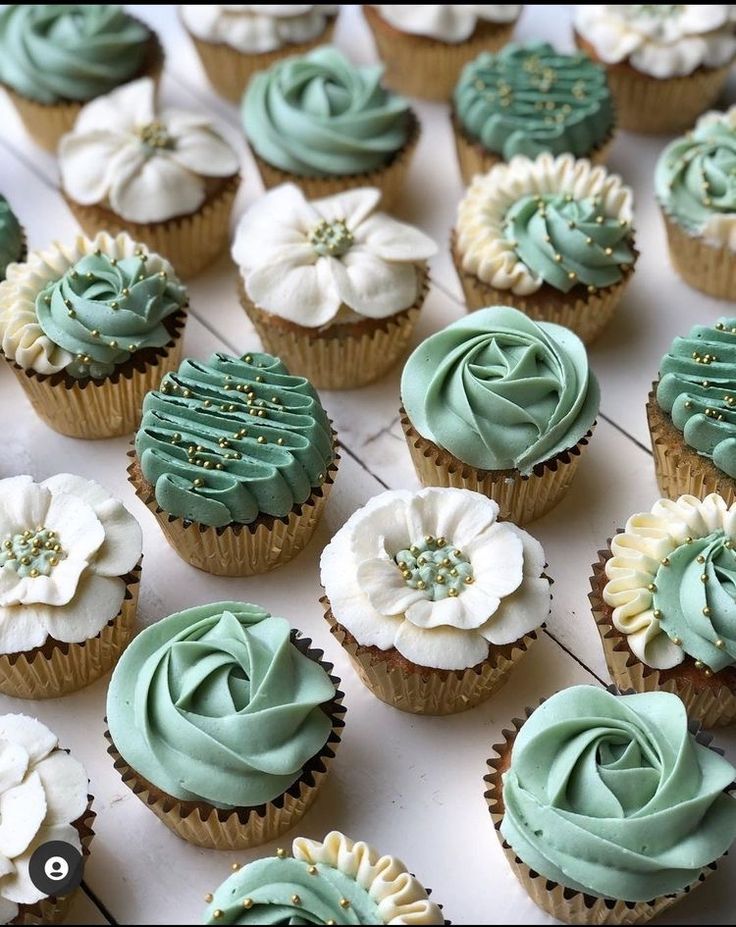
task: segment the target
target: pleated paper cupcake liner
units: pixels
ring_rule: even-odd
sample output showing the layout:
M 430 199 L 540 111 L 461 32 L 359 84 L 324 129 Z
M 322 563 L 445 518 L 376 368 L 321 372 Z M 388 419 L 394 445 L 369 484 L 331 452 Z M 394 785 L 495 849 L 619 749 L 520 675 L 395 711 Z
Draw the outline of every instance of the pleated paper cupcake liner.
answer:
M 80 643 L 64 643 L 49 638 L 43 646 L 30 651 L 0 655 L 0 693 L 18 698 L 33 699 L 56 698 L 86 687 L 112 669 L 134 636 L 140 584 L 141 566 L 140 561 L 132 573 L 123 578 L 126 582 L 125 596 L 119 613 L 94 637 Z
M 526 476 L 515 470 L 487 471 L 471 467 L 422 436 L 415 430 L 402 406 L 400 410 L 400 419 L 417 475 L 423 486 L 455 487 L 469 489 L 487 496 L 498 503 L 500 510 L 499 517 L 523 526 L 539 518 L 558 504 L 566 494 L 578 468 L 581 454 L 587 446 L 596 423 L 575 445 L 554 457 L 535 466 L 530 475 Z
M 332 723 L 332 730 L 323 748 L 306 763 L 299 778 L 283 793 L 268 803 L 255 807 L 219 809 L 205 802 L 185 802 L 169 795 L 150 783 L 132 768 L 120 754 L 108 730 L 104 734 L 110 745 L 108 751 L 123 782 L 166 826 L 184 840 L 198 846 L 222 850 L 241 850 L 256 847 L 276 839 L 295 826 L 310 808 L 326 778 L 340 743 L 346 709 L 342 703 L 345 694 L 340 690 L 341 680 L 332 673 L 333 665 L 323 660 L 323 651 L 313 649 L 311 640 L 292 630 L 291 640 L 301 653 L 320 665 L 329 676 L 335 687 L 335 698 L 323 707 Z
M 724 726 L 736 722 L 736 686 L 730 686 L 723 675 L 723 682 L 719 682 L 719 674 L 707 678 L 702 671 L 694 671 L 694 662 L 688 656 L 682 665 L 666 671 L 660 671 L 641 662 L 630 649 L 625 636 L 613 626 L 612 610 L 602 598 L 602 591 L 606 582 L 605 565 L 611 555 L 610 549 L 598 551 L 599 561 L 592 566 L 590 601 L 592 612 L 601 640 L 607 665 L 612 679 L 619 689 L 631 689 L 638 692 L 665 691 L 676 694 L 684 702 L 689 717 L 706 727 Z
M 402 194 L 411 161 L 421 133 L 421 127 L 418 116 L 410 109 L 411 125 L 408 139 L 404 145 L 387 164 L 374 170 L 362 173 L 336 176 L 304 176 L 291 173 L 271 165 L 252 150 L 253 157 L 256 163 L 265 187 L 269 189 L 285 183 L 294 184 L 300 188 L 308 199 L 322 198 L 348 190 L 364 187 L 374 187 L 380 189 L 382 194 L 381 203 L 382 208 L 389 211 Z
M 667 234 L 670 258 L 679 276 L 690 286 L 714 297 L 733 301 L 736 294 L 736 253 L 727 246 L 710 244 L 702 237 L 690 234 L 672 217 L 662 210 L 663 218 Z
M 142 402 L 147 392 L 158 387 L 163 376 L 178 369 L 182 354 L 182 336 L 186 320 L 186 312 L 182 311 L 174 317 L 172 339 L 164 348 L 143 350 L 119 367 L 111 376 L 98 380 L 91 378 L 78 380 L 62 372 L 47 375 L 24 369 L 9 358 L 5 358 L 29 399 L 36 413 L 51 428 L 62 435 L 86 439 L 100 439 L 128 435 L 136 430 L 140 421 Z
M 416 671 L 410 671 L 392 659 L 391 651 L 377 653 L 377 648 L 361 647 L 351 633 L 337 621 L 332 612 L 329 599 L 324 595 L 320 600 L 331 632 L 346 652 L 357 674 L 365 686 L 380 700 L 400 710 L 416 714 L 439 716 L 458 713 L 475 707 L 485 701 L 505 684 L 513 667 L 524 657 L 532 643 L 538 638 L 535 630 L 514 643 L 501 647 L 491 646 L 488 659 L 475 667 L 454 671 L 417 667 Z
M 137 223 L 125 220 L 104 206 L 94 204 L 82 205 L 65 195 L 66 202 L 85 234 L 92 238 L 104 231 L 114 235 L 120 232 L 127 232 L 136 242 L 140 242 L 169 261 L 179 276 L 186 278 L 196 275 L 228 249 L 230 222 L 233 204 L 240 184 L 239 174 L 226 179 L 220 188 L 194 213 L 157 222 Z
M 683 494 L 691 494 L 701 499 L 711 493 L 720 494 L 729 506 L 736 501 L 736 481 L 717 468 L 711 460 L 686 446 L 682 433 L 672 424 L 671 420 L 660 408 L 656 399 L 656 382 L 646 404 L 646 409 L 658 486 L 663 496 L 675 500 Z
M 512 719 L 511 728 L 502 730 L 503 741 L 492 746 L 492 756 L 487 762 L 490 772 L 483 778 L 487 788 L 485 795 L 495 832 L 511 870 L 537 906 L 563 923 L 587 925 L 630 925 L 646 923 L 686 897 L 717 869 L 717 861 L 703 868 L 695 880 L 679 892 L 659 897 L 646 902 L 630 902 L 603 898 L 572 889 L 544 877 L 525 864 L 505 840 L 500 830 L 504 815 L 503 788 L 502 776 L 508 767 L 514 742 L 519 731 L 534 709 L 527 707 L 523 718 Z M 696 727 L 691 727 L 691 731 L 702 746 L 710 746 L 711 738 Z
M 363 15 L 372 33 L 379 57 L 385 65 L 384 81 L 388 86 L 404 95 L 443 102 L 450 99 L 463 67 L 483 51 L 496 52 L 510 41 L 515 23 L 503 23 L 479 22 L 471 36 L 463 42 L 451 43 L 401 32 L 385 22 L 372 5 L 362 5 Z

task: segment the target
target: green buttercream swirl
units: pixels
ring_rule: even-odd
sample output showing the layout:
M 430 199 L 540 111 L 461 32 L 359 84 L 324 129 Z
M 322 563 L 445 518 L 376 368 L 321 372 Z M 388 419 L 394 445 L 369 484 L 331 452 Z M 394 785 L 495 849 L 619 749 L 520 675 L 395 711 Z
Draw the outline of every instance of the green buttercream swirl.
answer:
M 671 416 L 673 425 L 680 431 L 687 446 L 712 460 L 717 468 L 731 477 L 736 477 L 736 318 L 722 318 L 715 326 L 695 325 L 686 337 L 676 337 L 660 365 L 660 379 L 657 387 L 656 398 L 661 409 Z
M 515 243 L 515 249 L 521 261 L 538 277 L 561 292 L 567 293 L 574 287 L 581 284 L 594 289 L 612 286 L 623 278 L 623 268 L 635 261 L 631 243 L 631 229 L 628 223 L 605 215 L 600 208 L 600 201 L 589 197 L 578 201 L 570 195 L 546 194 L 541 196 L 529 195 L 517 201 L 505 215 L 504 236 Z
M 203 922 L 207 924 L 299 925 L 310 924 L 383 924 L 377 905 L 357 882 L 337 869 L 321 863 L 316 864 L 317 873 L 309 874 L 310 863 L 296 859 L 272 857 L 250 863 L 228 878 L 216 891 L 212 902 L 208 905 Z M 339 903 L 344 898 L 351 903 L 345 908 Z M 243 902 L 250 898 L 251 905 L 245 909 Z M 222 917 L 213 917 L 216 910 L 222 911 Z M 296 895 L 298 903 L 293 902 Z
M 147 256 L 145 252 L 117 260 L 98 250 L 79 259 L 65 274 L 38 293 L 35 306 L 39 324 L 51 342 L 76 356 L 64 371 L 76 378 L 103 378 L 110 375 L 136 351 L 165 346 L 173 337 L 164 320 L 184 308 L 187 301 L 186 289 L 175 276 L 162 271 L 152 273 L 147 270 Z
M 402 403 L 416 431 L 465 463 L 486 470 L 516 469 L 527 475 L 534 466 L 576 445 L 593 425 L 599 408 L 599 385 L 589 368 L 585 347 L 574 333 L 553 323 L 535 323 L 519 311 L 508 307 L 489 307 L 470 314 L 433 335 L 418 346 L 405 364 L 401 384 Z
M 555 155 L 570 151 L 577 157 L 588 155 L 608 138 L 614 128 L 614 108 L 604 69 L 582 53 L 567 55 L 556 52 L 549 43 L 535 42 L 524 45 L 510 44 L 497 53 L 484 52 L 465 66 L 454 92 L 455 113 L 464 131 L 486 149 L 509 161 L 514 155 L 522 154 L 533 158 L 547 150 Z
M 0 281 L 4 279 L 8 265 L 22 259 L 25 248 L 23 230 L 17 218 L 13 212 L 4 196 L 0 195 Z
M 220 808 L 253 807 L 273 800 L 295 782 L 306 763 L 324 747 L 333 725 L 321 706 L 335 697 L 334 685 L 320 665 L 302 654 L 290 641 L 289 623 L 251 604 L 224 602 L 192 608 L 161 620 L 143 630 L 128 647 L 113 673 L 106 702 L 110 734 L 120 754 L 135 771 L 171 796 L 186 801 L 203 801 Z
M 514 741 L 510 769 L 503 776 L 504 816 L 500 832 L 523 862 L 542 876 L 567 887 L 601 897 L 638 902 L 677 892 L 696 880 L 701 869 L 719 858 L 736 838 L 736 801 L 723 791 L 732 784 L 736 770 L 720 755 L 696 743 L 689 731 L 685 707 L 678 697 L 664 691 L 618 697 L 595 686 L 574 686 L 552 696 L 529 717 Z
M 150 392 L 144 400 L 142 422 L 134 443 L 144 477 L 154 485 L 157 504 L 167 513 L 205 525 L 219 527 L 233 523 L 250 524 L 262 513 L 283 518 L 323 483 L 334 456 L 330 423 L 315 390 L 304 377 L 291 376 L 282 362 L 268 354 L 252 354 L 240 359 L 222 354 L 212 355 L 207 363 L 184 359 L 177 373 L 165 375 L 160 390 Z
M 410 112 L 408 101 L 381 87 L 382 66 L 355 66 L 334 48 L 325 45 L 305 55 L 283 59 L 267 70 L 256 73 L 250 82 L 243 100 L 242 113 L 245 130 L 250 143 L 258 155 L 271 165 L 299 176 L 338 176 L 362 173 L 382 167 L 404 146 L 409 136 Z
M 0 80 L 24 96 L 39 102 L 49 104 L 63 100 L 86 101 L 105 93 L 134 76 L 142 66 L 151 33 L 147 28 L 124 12 L 122 6 L 97 4 L 83 5 L 10 5 L 0 12 Z

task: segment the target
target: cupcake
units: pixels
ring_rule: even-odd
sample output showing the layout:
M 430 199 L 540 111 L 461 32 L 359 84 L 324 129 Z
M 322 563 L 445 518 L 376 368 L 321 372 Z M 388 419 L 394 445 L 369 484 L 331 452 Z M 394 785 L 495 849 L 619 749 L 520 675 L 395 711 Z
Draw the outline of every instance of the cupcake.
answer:
M 239 159 L 236 152 L 214 127 L 207 116 L 175 109 L 159 110 L 156 104 L 154 83 L 148 78 L 134 82 L 85 106 L 72 129 L 59 143 L 59 156 L 62 190 L 70 209 L 86 234 L 126 232 L 169 260 L 179 274 L 186 276 L 198 273 L 228 248 L 230 212 L 239 186 Z
M 70 245 L 55 244 L 45 251 L 31 253 L 25 262 L 8 266 L 6 279 L 0 285 L 0 348 L 37 413 L 47 425 L 62 434 L 83 438 L 103 438 L 131 434 L 140 420 L 140 405 L 147 391 L 157 386 L 166 370 L 176 369 L 181 353 L 181 337 L 186 319 L 187 294 L 169 263 L 123 233 L 114 237 L 102 232 L 93 240 L 79 237 Z
M 595 424 L 599 406 L 599 384 L 590 369 L 584 345 L 572 331 L 551 322 L 536 323 L 514 308 L 498 306 L 475 311 L 424 340 L 410 356 L 402 372 L 400 417 L 417 475 L 424 486 L 450 486 L 478 491 L 497 501 L 501 517 L 523 526 L 553 508 L 567 492 Z
M 605 65 L 619 123 L 624 130 L 648 133 L 669 133 L 688 129 L 699 115 L 714 104 L 725 86 L 730 67 L 736 55 L 736 22 L 731 5 L 596 5 L 577 5 L 574 26 L 577 45 L 595 60 Z
M 730 577 L 736 568 L 736 504 L 728 505 L 721 496 L 712 493 L 701 500 L 691 495 L 658 500 L 649 512 L 631 515 L 625 529 L 613 538 L 608 549 L 601 551 L 593 568 L 591 602 L 611 675 L 617 686 L 642 691 L 663 690 L 677 694 L 685 704 L 689 715 L 708 727 L 736 722 L 736 594 Z
M 197 5 L 180 5 L 180 17 L 193 42 L 209 81 L 218 93 L 234 102 L 238 102 L 251 76 L 257 71 L 266 69 L 285 56 L 292 54 L 303 55 L 319 44 L 331 42 L 338 5 Z
M 419 138 L 419 121 L 406 100 L 383 87 L 380 83 L 383 69 L 380 65 L 354 66 L 336 47 L 324 46 L 302 56 L 289 57 L 254 75 L 243 98 L 242 115 L 245 131 L 266 189 L 288 182 L 296 183 L 309 198 L 324 196 L 355 187 L 378 187 L 383 194 L 384 206 L 390 206 L 403 190 L 410 160 Z
M 0 835 L 3 875 L 0 881 L 0 924 L 46 924 L 62 922 L 70 909 L 76 888 L 81 880 L 81 868 L 64 877 L 63 884 L 75 883 L 72 890 L 61 896 L 44 892 L 36 867 L 31 861 L 36 850 L 54 841 L 63 842 L 65 860 L 87 856 L 94 833 L 92 827 L 95 816 L 91 809 L 92 796 L 87 794 L 88 781 L 85 769 L 69 752 L 59 748 L 57 737 L 40 720 L 21 714 L 0 714 L 0 767 L 3 773 L 0 783 L 0 805 L 2 809 L 2 831 Z
M 662 213 L 667 233 L 670 257 L 675 269 L 685 282 L 711 296 L 733 301 L 736 290 L 736 188 L 732 182 L 736 167 L 736 104 L 725 112 L 710 112 L 700 117 L 693 131 L 669 144 L 660 156 L 655 173 L 655 194 Z
M 145 75 L 157 80 L 163 68 L 163 52 L 157 37 L 148 26 L 126 13 L 121 5 L 86 4 L 20 4 L 7 6 L 0 14 L 0 84 L 9 96 L 28 132 L 36 143 L 53 152 L 61 136 L 70 130 L 83 105 L 125 83 Z
M 55 697 L 83 688 L 110 670 L 134 635 L 143 542 L 140 527 L 131 514 L 99 484 L 71 474 L 59 474 L 37 484 L 29 475 L 0 479 L 0 691 L 6 695 L 34 699 Z
M 311 539 L 336 475 L 339 458 L 330 422 L 313 387 L 304 377 L 292 376 L 278 358 L 255 352 L 239 358 L 217 353 L 204 362 L 185 358 L 177 372 L 165 375 L 160 389 L 148 393 L 143 403 L 143 416 L 128 472 L 137 495 L 155 515 L 165 536 L 180 557 L 199 569 L 218 575 L 241 576 L 267 572 L 293 559 Z
M 646 922 L 682 900 L 710 874 L 736 837 L 736 800 L 729 794 L 736 770 L 717 750 L 708 748 L 710 738 L 690 733 L 684 705 L 674 694 L 660 692 L 619 696 L 598 687 L 580 685 L 557 692 L 503 733 L 505 742 L 494 746 L 486 795 L 494 827 L 510 867 L 534 902 L 549 914 L 567 924 L 637 924 Z
M 293 839 L 291 858 L 284 849 L 278 849 L 275 856 L 257 860 L 235 870 L 216 891 L 205 896 L 207 906 L 204 924 L 318 923 L 441 925 L 445 923 L 440 908 L 429 900 L 429 894 L 399 859 L 381 855 L 365 842 L 356 842 L 336 831 L 332 831 L 321 841 L 300 837 Z
M 604 69 L 581 52 L 573 55 L 558 53 L 549 43 L 535 42 L 524 45 L 510 44 L 498 53 L 484 52 L 465 66 L 453 94 L 452 119 L 461 174 L 467 185 L 476 173 L 485 173 L 495 164 L 519 154 L 532 158 L 545 151 L 555 155 L 567 153 L 599 163 L 605 160 L 615 127 L 614 108 Z
M 463 66 L 483 51 L 497 51 L 509 41 L 516 21 L 522 9 L 521 5 L 448 5 L 363 5 L 363 14 L 372 32 L 379 55 L 386 65 L 386 82 L 392 87 L 404 94 L 445 102 L 449 100 Z
M 0 194 L 0 282 L 5 279 L 8 265 L 25 260 L 27 249 L 25 234 L 17 218 L 11 209 L 5 197 Z
M 345 649 L 362 682 L 381 700 L 407 712 L 438 715 L 451 714 L 477 706 L 503 685 L 514 665 L 524 656 L 550 611 L 550 580 L 544 575 L 545 555 L 538 541 L 510 522 L 498 522 L 499 507 L 495 501 L 465 489 L 431 488 L 412 493 L 404 490 L 383 492 L 353 514 L 324 550 L 321 559 L 321 579 L 325 592 L 322 602 L 332 632 Z
M 177 835 L 193 844 L 219 849 L 243 849 L 271 841 L 295 825 L 311 805 L 333 759 L 344 724 L 338 678 L 329 675 L 332 666 L 321 662 L 322 652 L 311 649 L 311 642 L 290 629 L 288 622 L 250 604 L 225 602 L 197 607 L 166 617 L 142 631 L 128 648 L 112 676 L 107 698 L 109 751 L 125 784 Z
M 470 310 L 501 303 L 517 307 L 532 319 L 555 322 L 573 330 L 586 343 L 593 341 L 610 321 L 633 271 L 635 260 L 631 189 L 623 184 L 620 177 L 585 159 L 576 160 L 569 153 L 555 157 L 545 152 L 533 160 L 518 154 L 507 164 L 498 164 L 485 175 L 476 175 L 459 206 L 457 222 L 452 241 L 453 260 Z
M 347 389 L 365 385 L 384 376 L 405 352 L 429 286 L 426 260 L 438 250 L 431 239 L 414 227 L 399 222 L 376 209 L 381 195 L 378 189 L 359 188 L 309 202 L 299 188 L 287 184 L 262 196 L 240 220 L 233 247 L 233 257 L 241 272 L 241 301 L 266 349 L 283 359 L 293 373 L 305 376 L 318 388 Z

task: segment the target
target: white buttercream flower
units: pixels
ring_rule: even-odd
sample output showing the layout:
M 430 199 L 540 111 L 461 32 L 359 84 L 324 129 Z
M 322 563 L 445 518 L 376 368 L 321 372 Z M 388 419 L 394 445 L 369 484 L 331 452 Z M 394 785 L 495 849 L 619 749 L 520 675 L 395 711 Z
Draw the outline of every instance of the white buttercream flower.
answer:
M 129 512 L 99 484 L 71 474 L 59 474 L 37 485 L 30 476 L 18 476 L 0 480 L 0 654 L 27 651 L 43 645 L 49 637 L 62 642 L 81 642 L 95 637 L 120 610 L 127 586 L 122 578 L 134 568 L 141 556 L 142 538 L 140 526 Z
M 248 296 L 260 308 L 306 327 L 315 328 L 332 322 L 343 305 L 363 317 L 384 318 L 411 307 L 419 294 L 421 279 L 417 265 L 436 253 L 435 243 L 419 230 L 376 210 L 381 193 L 373 188 L 354 189 L 327 198 L 308 201 L 295 185 L 282 185 L 257 200 L 240 221 L 232 250 L 233 257 L 240 268 Z
M 244 53 L 262 53 L 275 51 L 291 44 L 310 41 L 321 35 L 326 29 L 328 16 L 336 14 L 338 9 L 337 5 L 236 5 L 199 4 L 180 6 L 181 14 L 187 28 L 197 37 L 209 42 L 226 44 Z
M 521 5 L 447 5 L 375 5 L 381 17 L 396 29 L 407 33 L 430 37 L 449 43 L 458 43 L 467 40 L 475 30 L 478 20 L 500 23 L 512 22 L 517 18 L 521 10 Z
M 207 116 L 175 109 L 156 110 L 155 83 L 149 78 L 142 78 L 95 99 L 83 107 L 72 131 L 61 139 L 58 155 L 63 189 L 73 200 L 82 205 L 103 204 L 123 219 L 138 223 L 156 222 L 194 213 L 206 199 L 206 178 L 232 177 L 239 169 L 239 159 L 232 147 L 216 132 Z
M 490 644 L 503 645 L 515 642 L 544 622 L 550 607 L 549 581 L 542 575 L 546 560 L 540 543 L 510 522 L 497 522 L 498 504 L 479 493 L 452 488 L 428 488 L 415 493 L 401 490 L 381 493 L 351 517 L 323 551 L 321 563 L 322 581 L 335 618 L 363 645 L 395 649 L 417 665 L 442 669 L 467 669 L 487 659 Z
M 87 775 L 80 763 L 58 747 L 57 738 L 38 720 L 19 714 L 0 715 L 0 923 L 8 923 L 18 916 L 20 904 L 31 905 L 47 897 L 34 886 L 29 874 L 29 862 L 36 848 L 50 841 L 63 841 L 81 851 L 79 834 L 73 823 L 83 816 L 87 806 Z

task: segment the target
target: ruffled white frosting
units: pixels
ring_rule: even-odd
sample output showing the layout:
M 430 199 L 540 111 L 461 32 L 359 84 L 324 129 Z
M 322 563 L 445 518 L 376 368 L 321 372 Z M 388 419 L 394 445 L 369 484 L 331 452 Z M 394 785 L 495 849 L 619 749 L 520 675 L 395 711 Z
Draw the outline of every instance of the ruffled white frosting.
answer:
M 382 924 L 393 925 L 423 925 L 444 924 L 444 919 L 440 908 L 430 900 L 425 889 L 407 870 L 402 861 L 390 856 L 381 856 L 365 842 L 356 842 L 336 831 L 328 833 L 322 842 L 300 837 L 293 840 L 292 849 L 294 858 L 313 865 L 320 864 L 330 866 L 352 879 L 365 890 L 378 908 Z
M 324 550 L 321 559 L 321 578 L 335 618 L 363 645 L 396 650 L 417 665 L 448 670 L 471 668 L 487 658 L 490 644 L 503 645 L 517 641 L 544 622 L 550 609 L 549 581 L 541 576 L 546 562 L 542 547 L 532 536 L 509 522 L 497 522 L 498 504 L 473 491 L 450 488 L 427 488 L 416 493 L 400 490 L 381 493 L 352 515 Z M 427 538 L 439 539 L 456 553 L 462 578 L 467 569 L 471 576 L 469 583 L 443 576 L 440 589 L 429 581 L 425 590 L 408 581 L 396 557 Z M 449 588 L 454 582 L 457 594 L 451 594 Z
M 238 154 L 215 129 L 207 116 L 175 109 L 157 110 L 154 83 L 150 78 L 142 78 L 95 99 L 83 107 L 72 131 L 61 139 L 58 154 L 63 190 L 76 202 L 83 205 L 99 204 L 109 208 L 122 219 L 138 223 L 158 222 L 196 212 L 206 200 L 206 179 L 229 177 L 239 172 Z
M 19 537 L 28 532 L 31 539 L 37 539 L 41 531 L 54 533 L 42 542 L 34 540 L 21 545 L 32 568 L 39 558 L 38 545 L 43 558 L 54 557 L 46 572 L 22 567 L 21 555 L 0 565 L 0 653 L 16 653 L 42 646 L 49 637 L 62 642 L 81 642 L 95 637 L 120 610 L 127 586 L 122 578 L 133 569 L 141 557 L 142 547 L 141 529 L 134 517 L 98 483 L 70 474 L 59 474 L 38 484 L 29 476 L 18 476 L 0 480 L 0 543 L 4 561 L 10 545 L 18 545 Z
M 456 243 L 463 269 L 497 289 L 510 290 L 517 295 L 527 295 L 537 291 L 544 282 L 519 258 L 514 242 L 504 235 L 504 221 L 509 208 L 524 197 L 536 194 L 570 194 L 574 199 L 600 198 L 602 212 L 609 217 L 631 222 L 633 213 L 633 194 L 618 175 L 610 174 L 603 166 L 594 166 L 586 159 L 575 159 L 570 153 L 554 157 L 546 152 L 532 160 L 519 154 L 506 163 L 500 163 L 483 175 L 476 175 L 457 208 Z
M 702 228 L 702 234 L 705 241 L 715 247 L 727 247 L 736 253 L 736 212 L 728 213 L 711 213 Z M 723 123 L 732 133 L 736 134 L 736 103 L 724 111 L 710 111 L 700 116 L 695 127 L 717 123 Z
M 371 188 L 350 190 L 322 199 L 308 201 L 295 185 L 282 185 L 259 198 L 243 216 L 238 226 L 232 250 L 233 258 L 239 267 L 248 296 L 261 309 L 308 328 L 318 328 L 337 321 L 356 321 L 361 317 L 384 318 L 408 308 L 416 301 L 421 285 L 420 265 L 437 250 L 434 242 L 419 230 L 377 211 L 381 191 Z M 333 235 L 336 246 L 330 249 L 324 246 L 324 235 Z M 315 230 L 323 229 L 322 245 L 315 237 Z
M 606 563 L 607 582 L 603 591 L 603 599 L 613 610 L 613 625 L 624 635 L 631 650 L 646 665 L 659 669 L 668 669 L 682 662 L 685 656 L 682 648 L 674 644 L 661 628 L 659 619 L 655 615 L 650 587 L 664 558 L 686 542 L 686 538 L 701 538 L 721 529 L 727 537 L 736 540 L 736 503 L 729 508 L 721 496 L 711 493 L 703 501 L 692 495 L 681 495 L 677 500 L 659 499 L 649 512 L 632 515 L 627 521 L 625 531 L 612 539 L 611 546 L 612 557 Z
M 521 10 L 521 5 L 375 5 L 383 19 L 395 28 L 403 32 L 429 37 L 449 43 L 457 43 L 467 40 L 475 30 L 478 20 L 500 23 L 509 23 L 517 19 Z
M 87 805 L 87 774 L 79 762 L 58 747 L 57 738 L 39 720 L 20 714 L 0 715 L 0 923 L 8 923 L 18 916 L 20 905 L 31 905 L 47 897 L 34 886 L 29 874 L 29 862 L 36 849 L 48 841 L 63 841 L 81 851 L 79 833 L 72 824 L 84 815 Z
M 83 257 L 100 249 L 108 256 L 121 260 L 142 250 L 149 255 L 147 266 L 152 275 L 161 271 L 171 276 L 175 276 L 172 266 L 164 259 L 123 233 L 113 237 L 106 233 L 100 233 L 92 240 L 80 236 L 70 245 L 55 243 L 45 251 L 30 253 L 25 262 L 8 266 L 6 279 L 0 283 L 0 345 L 5 356 L 26 370 L 33 370 L 42 374 L 53 374 L 67 367 L 74 359 L 71 353 L 53 343 L 44 332 L 39 323 L 35 307 L 37 295 L 49 284 L 58 280 Z
M 648 75 L 662 79 L 688 75 L 700 67 L 719 67 L 729 62 L 736 52 L 736 40 L 733 5 L 581 5 L 576 8 L 575 30 L 592 45 L 597 56 L 606 63 L 612 64 L 627 61 L 636 69 Z
M 310 41 L 321 35 L 326 28 L 328 16 L 336 14 L 338 7 L 334 5 L 226 5 L 203 4 L 199 5 L 181 5 L 180 10 L 185 25 L 196 37 L 209 42 L 226 44 L 243 53 L 261 53 L 275 51 L 292 44 Z

